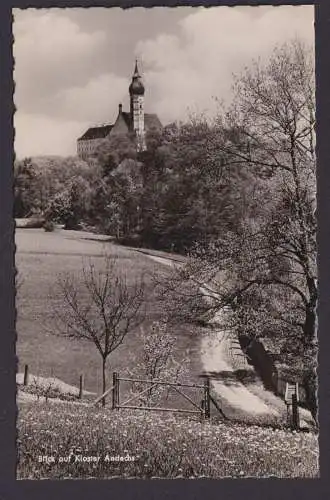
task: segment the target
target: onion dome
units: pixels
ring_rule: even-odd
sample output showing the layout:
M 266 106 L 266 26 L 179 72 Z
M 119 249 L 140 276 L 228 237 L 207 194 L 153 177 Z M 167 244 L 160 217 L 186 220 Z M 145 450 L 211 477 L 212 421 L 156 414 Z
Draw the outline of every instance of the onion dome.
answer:
M 130 95 L 144 95 L 145 91 L 144 85 L 143 85 L 141 77 L 139 73 L 137 62 L 137 60 L 136 60 L 134 73 L 132 77 L 132 81 L 129 87 L 129 91 Z

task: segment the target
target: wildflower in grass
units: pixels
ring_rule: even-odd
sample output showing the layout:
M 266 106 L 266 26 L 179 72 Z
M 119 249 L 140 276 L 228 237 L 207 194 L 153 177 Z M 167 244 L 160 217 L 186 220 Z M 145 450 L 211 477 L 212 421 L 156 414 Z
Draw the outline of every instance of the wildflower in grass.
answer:
M 268 443 L 264 438 L 268 436 L 274 436 L 271 430 L 260 429 L 260 437 L 257 428 L 253 429 L 253 433 L 247 431 L 246 426 L 232 425 L 228 424 L 219 426 L 209 423 L 204 427 L 199 423 L 175 417 L 148 417 L 148 423 L 145 427 L 143 414 L 128 415 L 123 412 L 107 412 L 111 425 L 103 425 L 103 414 L 97 415 L 91 410 L 87 419 L 76 419 L 75 429 L 62 424 L 65 420 L 65 413 L 57 411 L 58 418 L 53 418 L 47 423 L 48 414 L 43 416 L 43 420 L 39 422 L 40 412 L 35 412 L 35 419 L 31 413 L 31 424 L 34 419 L 42 431 L 49 424 L 50 434 L 36 433 L 32 442 L 26 438 L 30 435 L 30 426 L 26 427 L 20 435 L 20 464 L 30 463 L 23 477 L 41 477 L 49 477 L 50 470 L 54 478 L 68 476 L 68 469 L 63 466 L 53 467 L 49 470 L 41 465 L 34 468 L 33 458 L 45 445 L 44 436 L 47 436 L 47 449 L 63 455 L 83 449 L 88 454 L 96 453 L 123 454 L 128 452 L 137 457 L 135 462 L 125 464 L 125 474 L 129 477 L 177 477 L 204 476 L 211 477 L 239 476 L 239 471 L 244 471 L 244 476 L 265 476 L 272 474 L 279 477 L 288 477 L 292 475 L 312 477 L 317 471 L 317 438 L 302 434 L 300 441 L 291 433 L 283 433 L 283 438 L 270 439 Z M 84 477 L 90 476 L 104 478 L 118 474 L 117 470 L 120 464 L 114 465 L 110 472 L 108 467 L 93 468 L 92 465 L 83 464 Z M 73 477 L 79 477 L 80 469 L 76 469 Z M 310 449 L 315 450 L 315 456 L 310 453 Z M 80 409 L 76 416 L 83 416 Z

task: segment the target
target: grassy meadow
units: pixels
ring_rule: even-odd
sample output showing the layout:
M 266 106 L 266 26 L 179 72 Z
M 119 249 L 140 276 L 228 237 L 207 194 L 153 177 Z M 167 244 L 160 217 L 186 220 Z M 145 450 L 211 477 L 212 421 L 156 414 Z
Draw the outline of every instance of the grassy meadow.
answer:
M 21 283 L 17 297 L 17 345 L 16 350 L 19 362 L 18 370 L 22 371 L 27 363 L 31 374 L 46 377 L 56 377 L 69 384 L 78 385 L 80 373 L 85 373 L 85 389 L 100 394 L 101 387 L 100 357 L 93 343 L 72 340 L 56 335 L 56 310 L 63 304 L 61 295 L 56 283 L 59 274 L 65 275 L 69 273 L 78 274 L 84 261 L 90 257 L 96 265 L 102 265 L 102 256 L 105 250 L 109 254 L 117 256 L 118 264 L 127 275 L 128 282 L 144 274 L 147 289 L 146 298 L 148 313 L 145 323 L 145 329 L 154 320 L 160 319 L 161 307 L 153 295 L 150 273 L 166 272 L 167 268 L 155 262 L 143 253 L 116 245 L 99 236 L 81 232 L 60 230 L 48 233 L 41 229 L 18 229 L 16 231 L 16 265 Z M 139 338 L 141 330 L 137 329 L 127 336 L 123 345 L 110 355 L 108 362 L 109 381 L 113 370 L 123 372 L 129 367 L 134 369 L 134 364 L 140 361 L 139 356 L 141 349 Z M 177 337 L 177 349 L 178 355 L 189 347 L 191 355 L 190 378 L 198 376 L 201 370 L 198 349 L 198 343 L 191 329 L 182 325 L 174 332 Z
M 103 410 L 74 403 L 33 403 L 22 406 L 18 427 L 18 464 L 17 475 L 18 479 L 107 478 L 119 477 L 160 478 L 190 478 L 203 477 L 218 478 L 271 477 L 288 478 L 318 477 L 318 450 L 317 435 L 264 428 L 224 422 L 202 422 L 197 419 L 142 411 L 133 413 L 123 410 Z
M 115 245 L 104 238 L 92 234 L 58 229 L 50 234 L 40 229 L 16 229 L 16 265 L 19 273 L 17 299 L 17 353 L 19 362 L 18 371 L 22 373 L 25 363 L 29 365 L 30 374 L 41 377 L 55 377 L 67 384 L 78 386 L 79 374 L 84 373 L 86 391 L 93 392 L 81 401 L 75 396 L 64 396 L 54 388 L 49 400 L 39 396 L 32 386 L 20 387 L 18 402 L 18 450 L 17 479 L 108 478 L 118 477 L 161 478 L 228 477 L 318 477 L 318 439 L 316 433 L 296 433 L 286 429 L 280 418 L 275 417 L 274 430 L 268 415 L 259 419 L 252 415 L 242 414 L 223 399 L 220 404 L 223 411 L 232 420 L 222 420 L 212 406 L 210 421 L 202 421 L 200 417 L 165 413 L 124 410 L 101 409 L 90 404 L 101 391 L 100 357 L 93 343 L 68 339 L 56 334 L 56 313 L 63 300 L 56 284 L 59 274 L 79 273 L 85 260 L 91 257 L 96 266 L 102 265 L 103 252 L 117 256 L 119 266 L 127 275 L 128 281 L 137 278 L 143 273 L 145 277 L 148 312 L 144 327 L 161 317 L 162 309 L 153 292 L 151 274 L 168 272 L 168 268 L 153 260 L 140 251 Z M 190 353 L 187 377 L 189 381 L 201 383 L 200 331 L 188 325 L 179 325 L 175 331 L 177 358 L 188 348 Z M 127 336 L 123 345 L 110 355 L 108 366 L 108 381 L 110 384 L 113 370 L 123 374 L 141 361 L 141 330 L 137 329 Z M 191 409 L 191 404 L 173 391 L 165 406 Z M 199 405 L 202 396 L 201 389 L 185 392 Z M 121 385 L 121 398 L 130 393 L 131 386 L 123 381 Z

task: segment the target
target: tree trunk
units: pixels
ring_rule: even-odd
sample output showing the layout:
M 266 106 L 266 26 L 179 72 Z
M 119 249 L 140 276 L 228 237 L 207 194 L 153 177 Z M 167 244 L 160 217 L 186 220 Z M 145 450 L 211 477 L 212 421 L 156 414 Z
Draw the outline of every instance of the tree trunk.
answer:
M 304 376 L 303 382 L 303 386 L 305 390 L 306 394 L 306 400 L 307 406 L 311 413 L 316 425 L 318 425 L 318 413 L 317 390 L 317 373 L 312 369 L 306 372 Z
M 312 343 L 316 341 L 316 305 L 309 303 L 306 307 L 305 316 L 305 320 L 303 330 L 304 328 L 305 340 L 306 344 L 308 344 Z
M 102 358 L 102 394 L 104 394 L 106 390 L 106 358 Z M 102 400 L 102 406 L 105 407 L 105 396 Z
M 310 343 L 315 344 L 317 339 L 317 299 L 318 295 L 317 288 L 314 278 L 307 276 L 307 284 L 310 298 L 305 310 L 305 314 L 304 331 L 306 342 Z

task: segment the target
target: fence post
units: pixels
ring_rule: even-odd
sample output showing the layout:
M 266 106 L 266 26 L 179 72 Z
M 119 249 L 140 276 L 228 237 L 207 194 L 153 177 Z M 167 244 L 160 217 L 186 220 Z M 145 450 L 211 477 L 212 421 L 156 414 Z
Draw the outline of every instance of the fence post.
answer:
M 209 419 L 210 417 L 210 382 L 209 377 L 206 377 L 206 378 L 204 382 L 204 405 L 205 419 Z
M 202 401 L 201 399 L 200 408 L 201 411 L 200 416 L 201 421 L 202 423 L 205 419 L 205 402 L 204 395 Z
M 292 423 L 293 429 L 298 430 L 299 428 L 299 414 L 297 398 L 297 394 L 295 393 L 293 394 L 292 395 Z
M 119 403 L 119 383 L 118 376 L 117 372 L 113 372 L 113 379 L 112 398 L 112 409 L 116 409 Z
M 83 395 L 84 379 L 84 374 L 81 374 L 79 380 L 79 399 L 82 399 Z
M 118 409 L 120 402 L 120 380 L 119 375 L 117 372 L 116 385 L 116 406 Z
M 29 376 L 28 369 L 28 365 L 26 364 L 24 368 L 24 377 L 23 382 L 24 386 L 28 385 L 28 380 Z
M 287 418 L 286 420 L 287 426 L 290 426 L 291 424 L 290 407 L 289 402 L 286 402 L 287 414 Z

